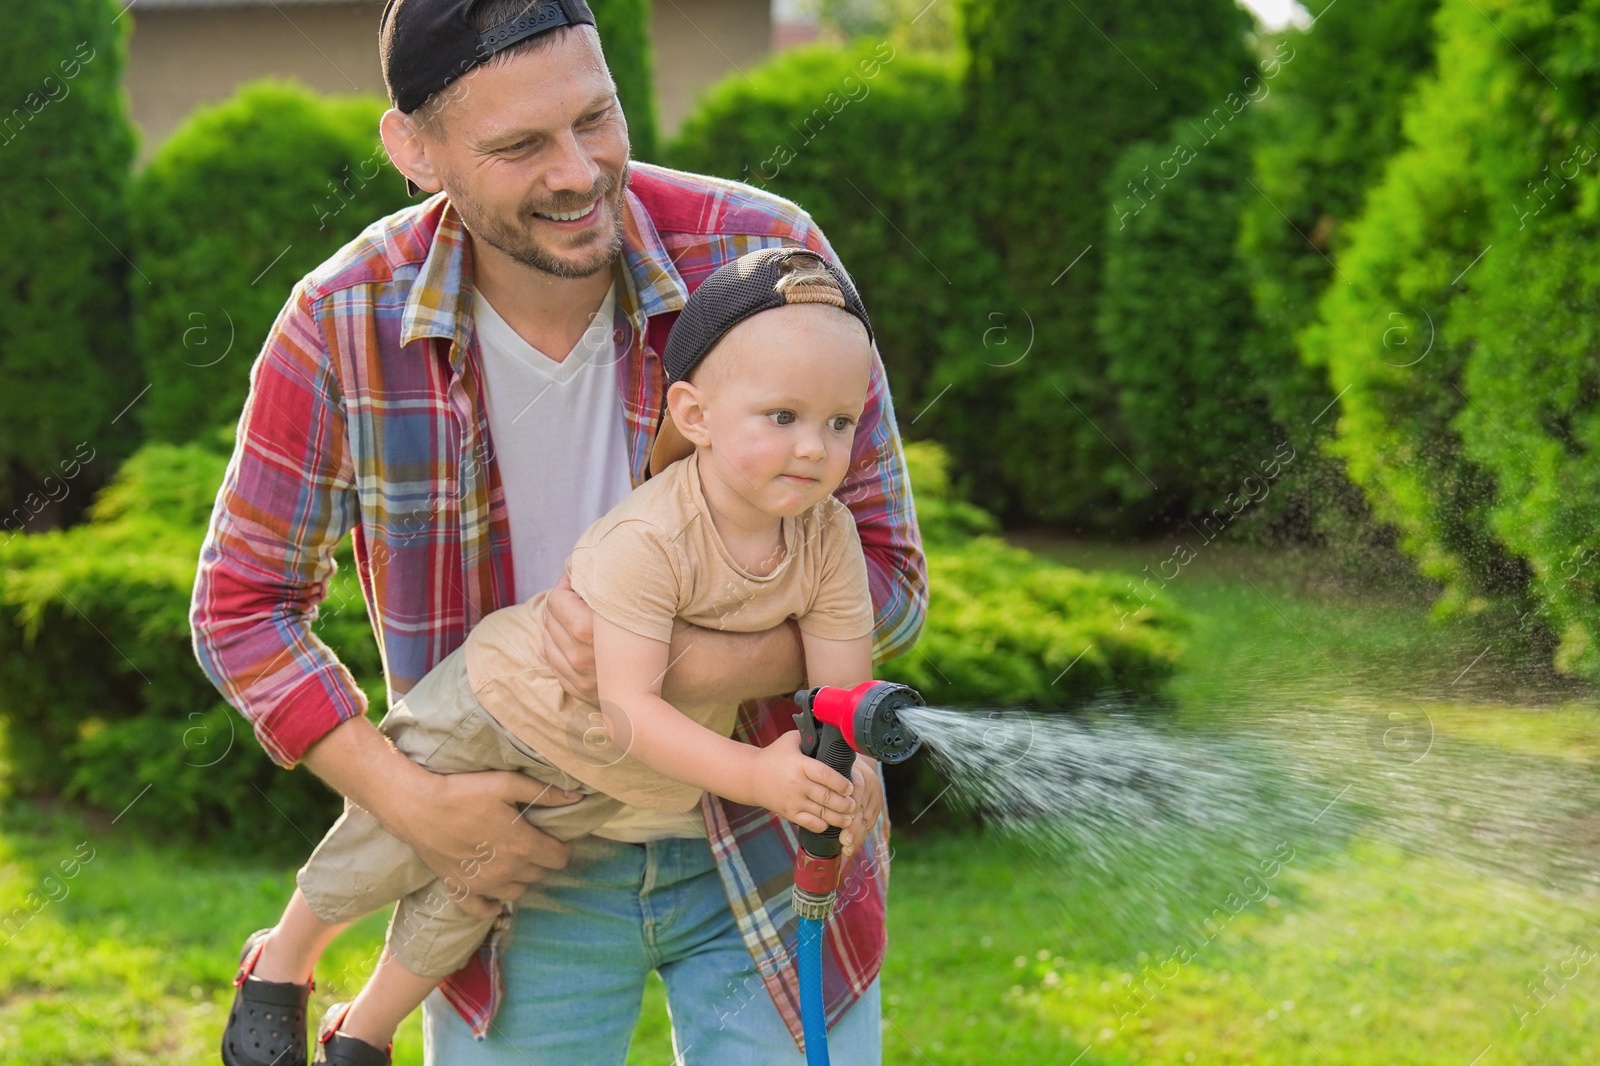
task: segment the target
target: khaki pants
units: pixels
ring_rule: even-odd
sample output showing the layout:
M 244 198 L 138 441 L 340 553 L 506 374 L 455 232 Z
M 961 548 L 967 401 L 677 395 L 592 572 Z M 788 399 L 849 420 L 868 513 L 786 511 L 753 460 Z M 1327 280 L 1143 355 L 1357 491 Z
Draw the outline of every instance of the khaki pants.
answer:
M 347 801 L 342 815 L 297 874 L 297 883 L 313 912 L 329 923 L 346 923 L 391 903 L 397 903 L 386 937 L 387 947 L 408 971 L 423 976 L 445 977 L 465 965 L 491 930 L 506 928 L 511 913 L 508 903 L 499 918 L 476 918 L 460 908 L 456 901 L 470 888 L 475 866 L 446 881 L 435 876 L 410 847 L 386 831 L 371 814 Z M 524 819 L 563 841 L 592 832 L 618 813 L 621 802 L 590 789 L 553 766 L 499 725 L 474 697 L 468 681 L 463 648 L 459 648 L 443 660 L 390 709 L 378 726 L 403 754 L 436 774 L 508 769 L 521 772 L 553 786 L 587 794 L 572 806 L 527 808 Z M 479 863 L 493 858 L 485 845 Z

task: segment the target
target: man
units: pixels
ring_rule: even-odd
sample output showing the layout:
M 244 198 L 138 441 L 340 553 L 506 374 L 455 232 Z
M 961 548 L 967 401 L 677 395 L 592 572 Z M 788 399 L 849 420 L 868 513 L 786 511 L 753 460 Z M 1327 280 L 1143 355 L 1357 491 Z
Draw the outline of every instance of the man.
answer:
M 389 0 L 380 37 L 392 108 L 380 128 L 391 161 L 430 199 L 377 223 L 297 285 L 256 362 L 235 448 L 204 547 L 191 611 L 198 660 L 280 765 L 305 765 L 415 848 L 433 871 L 470 889 L 462 904 L 485 914 L 521 899 L 507 944 L 492 940 L 424 1006 L 430 1063 L 622 1063 L 649 970 L 662 973 L 682 1062 L 801 1062 L 789 881 L 793 834 L 766 812 L 708 798 L 694 836 L 645 825 L 636 840 L 554 841 L 514 815 L 524 805 L 570 802 L 517 773 L 431 774 L 398 753 L 369 721 L 355 680 L 310 629 L 337 543 L 348 529 L 394 701 L 492 611 L 551 587 L 548 657 L 573 695 L 595 699 L 589 612 L 560 569 L 579 533 L 646 477 L 666 386 L 658 352 L 687 293 L 724 261 L 762 246 L 803 245 L 839 262 L 810 217 L 790 203 L 740 184 L 629 162 L 627 129 L 590 15 L 582 0 Z M 875 351 L 872 390 L 839 498 L 851 507 L 867 553 L 878 662 L 909 648 L 927 604 L 925 568 L 888 387 Z M 836 1062 L 877 1063 L 886 858 L 878 774 L 857 768 L 862 832 L 845 843 L 857 851 L 827 943 L 825 995 Z M 662 694 L 673 702 L 747 699 L 738 738 L 764 745 L 790 726 L 786 700 L 758 699 L 805 683 L 798 633 L 793 624 L 745 635 L 679 625 Z M 302 981 L 305 976 L 256 972 L 264 980 Z

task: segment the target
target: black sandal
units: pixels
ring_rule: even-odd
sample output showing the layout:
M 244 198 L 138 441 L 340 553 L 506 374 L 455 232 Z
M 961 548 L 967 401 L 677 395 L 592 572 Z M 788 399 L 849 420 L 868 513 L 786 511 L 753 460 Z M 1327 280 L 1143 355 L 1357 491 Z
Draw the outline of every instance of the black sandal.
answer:
M 381 1049 L 358 1038 L 346 1035 L 338 1031 L 351 1006 L 351 1003 L 339 1003 L 331 1007 L 320 1024 L 313 1064 L 326 1064 L 330 1066 L 391 1066 L 393 1044 Z
M 271 982 L 249 976 L 271 929 L 261 929 L 245 940 L 235 981 L 236 992 L 222 1040 L 221 1055 L 224 1066 L 305 1066 L 307 1059 L 306 1026 L 306 1003 L 315 983 Z

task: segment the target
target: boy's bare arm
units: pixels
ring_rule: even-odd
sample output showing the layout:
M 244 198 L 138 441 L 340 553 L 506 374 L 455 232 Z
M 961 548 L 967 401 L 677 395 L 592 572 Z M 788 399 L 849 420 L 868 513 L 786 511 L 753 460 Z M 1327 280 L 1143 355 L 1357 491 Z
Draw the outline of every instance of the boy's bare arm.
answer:
M 725 737 L 688 718 L 663 699 L 659 691 L 670 651 L 668 643 L 635 634 L 596 615 L 593 620 L 595 657 L 599 680 L 599 704 L 614 743 L 634 758 L 669 777 L 739 803 L 764 807 L 818 833 L 831 825 L 847 825 L 855 808 L 851 783 L 823 763 L 799 754 L 797 733 L 787 733 L 767 748 L 757 748 Z
M 805 661 L 807 665 L 807 686 L 833 686 L 848 688 L 873 679 L 872 638 L 870 634 L 859 638 L 844 640 L 827 639 L 808 633 L 802 633 Z

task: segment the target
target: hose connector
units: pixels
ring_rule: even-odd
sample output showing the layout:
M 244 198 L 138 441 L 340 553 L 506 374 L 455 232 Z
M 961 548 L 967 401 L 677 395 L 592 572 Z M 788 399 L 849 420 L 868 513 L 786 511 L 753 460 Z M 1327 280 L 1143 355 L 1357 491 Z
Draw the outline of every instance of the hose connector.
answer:
M 796 855 L 792 899 L 798 917 L 825 920 L 830 917 L 835 907 L 840 873 L 840 859 L 838 854 L 828 857 L 817 857 L 802 846 Z

